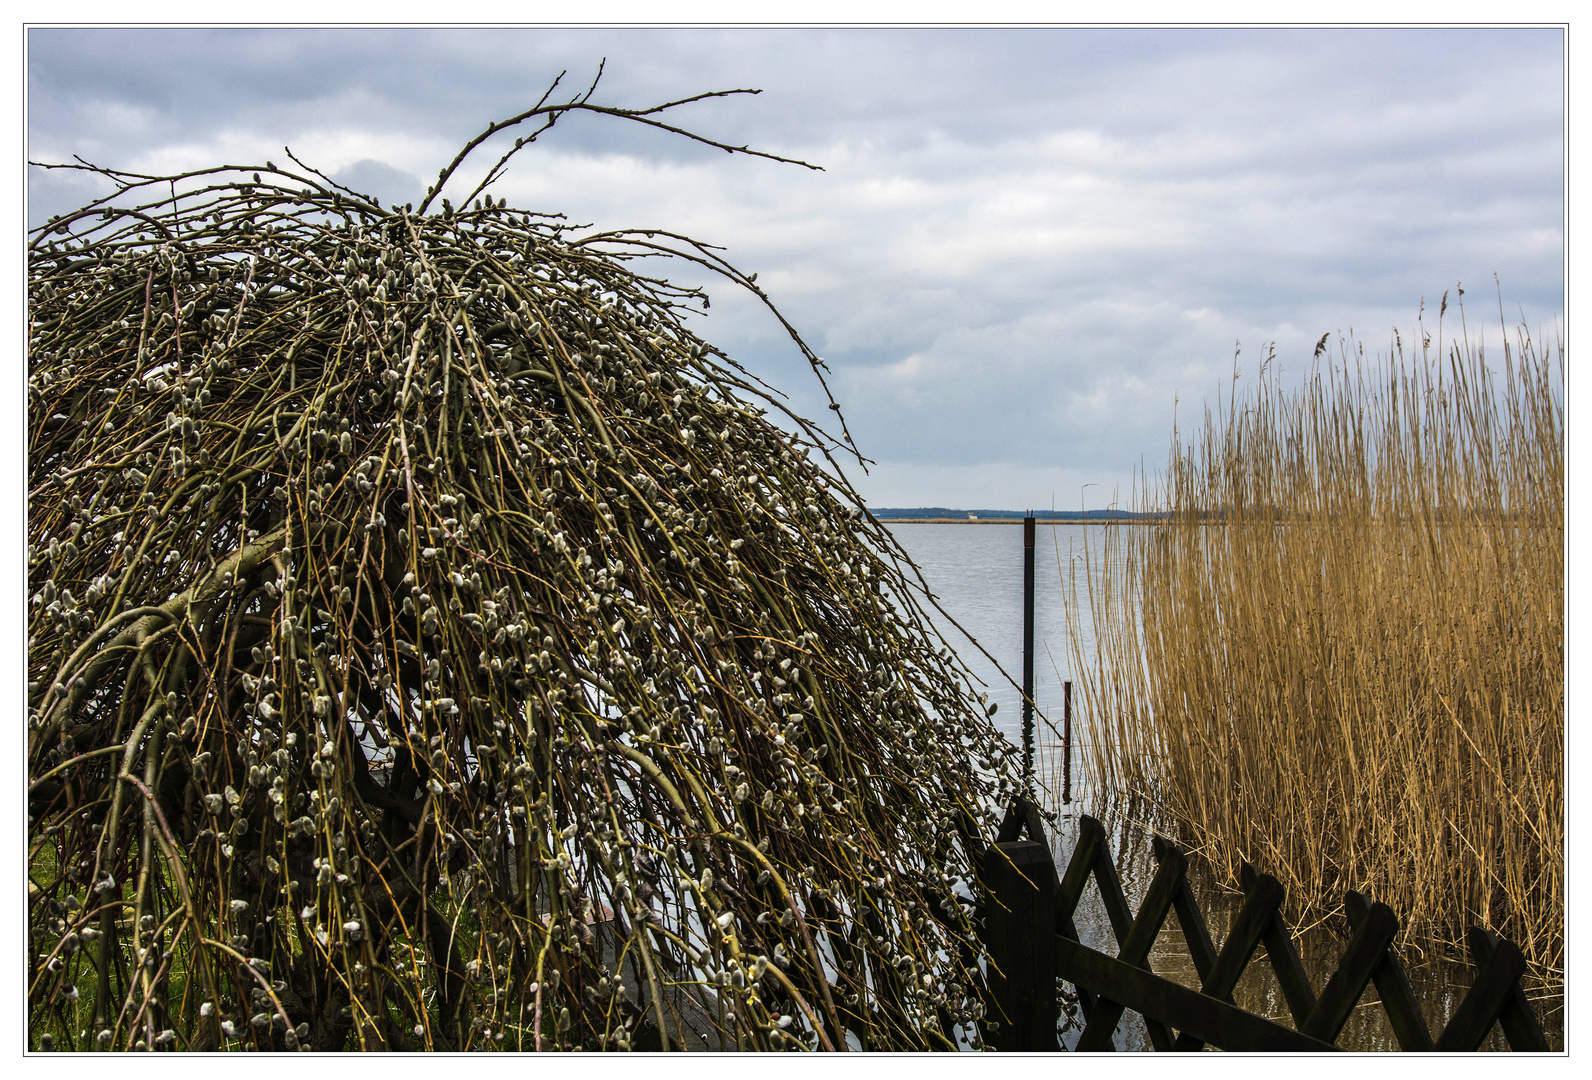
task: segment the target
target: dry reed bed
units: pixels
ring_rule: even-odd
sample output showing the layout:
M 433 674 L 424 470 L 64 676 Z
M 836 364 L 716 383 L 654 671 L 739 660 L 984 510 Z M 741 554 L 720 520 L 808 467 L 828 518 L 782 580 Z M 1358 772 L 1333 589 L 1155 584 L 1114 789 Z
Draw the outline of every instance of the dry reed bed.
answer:
M 1292 918 L 1308 923 L 1336 913 L 1345 889 L 1365 890 L 1406 916 L 1407 945 L 1454 944 L 1466 922 L 1485 924 L 1519 943 L 1544 981 L 1561 982 L 1564 909 L 1562 346 L 1547 351 L 1521 330 L 1497 371 L 1468 333 L 1446 349 L 1422 328 L 1420 348 L 1370 360 L 1352 340 L 1340 344 L 1340 363 L 1319 363 L 1301 390 L 1268 378 L 1204 425 L 1188 447 L 1175 442 L 1163 488 L 1140 487 L 1139 504 L 1168 511 L 1164 525 L 1106 530 L 1104 583 L 1089 596 L 1099 640 L 1098 656 L 1074 658 L 1089 737 L 1106 750 L 1089 763 L 1098 789 L 1147 798 L 1232 882 L 1243 859 L 1261 864 L 1288 885 Z

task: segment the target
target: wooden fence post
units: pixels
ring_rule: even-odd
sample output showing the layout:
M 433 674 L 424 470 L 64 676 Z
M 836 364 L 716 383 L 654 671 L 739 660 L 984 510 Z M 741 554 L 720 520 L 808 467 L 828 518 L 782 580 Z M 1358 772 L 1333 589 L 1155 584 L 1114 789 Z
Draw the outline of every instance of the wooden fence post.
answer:
M 1017 840 L 993 844 L 984 853 L 982 871 L 988 902 L 984 910 L 984 938 L 992 964 L 987 979 L 990 996 L 988 1019 L 996 1024 L 986 1037 L 990 1045 L 1001 1051 L 1057 1051 L 1057 1023 L 1059 1011 L 1056 978 L 1056 953 L 1052 942 L 1055 917 L 1056 870 L 1048 844 L 1037 840 Z

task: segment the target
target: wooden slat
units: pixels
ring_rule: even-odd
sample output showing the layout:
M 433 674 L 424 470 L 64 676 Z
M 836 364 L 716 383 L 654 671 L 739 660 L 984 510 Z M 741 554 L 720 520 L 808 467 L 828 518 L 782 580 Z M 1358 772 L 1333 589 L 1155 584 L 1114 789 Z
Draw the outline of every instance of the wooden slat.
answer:
M 1231 1003 L 1231 995 L 1284 897 L 1283 886 L 1270 875 L 1259 875 L 1247 885 L 1246 899 L 1210 972 L 1202 984 L 1203 994 Z M 1200 1050 L 1202 1039 L 1185 1030 L 1174 1045 L 1175 1051 L 1190 1052 Z
M 1044 820 L 1036 805 L 1025 799 L 1020 797 L 1015 799 L 1007 809 L 997 833 L 996 843 L 1008 843 L 1021 839 L 1026 831 L 1028 839 L 1049 844 L 1048 836 L 1044 826 Z
M 1091 867 L 1100 893 L 1100 897 L 1120 948 L 1126 941 L 1133 925 L 1132 915 L 1108 848 L 1103 843 L 1096 851 Z
M 1180 895 L 1188 892 L 1187 875 L 1188 864 L 1186 856 L 1173 845 L 1163 841 L 1159 850 L 1154 847 L 1153 841 L 1162 839 L 1156 836 L 1151 840 L 1157 863 L 1157 878 L 1165 871 L 1171 875 L 1169 906 L 1175 908 Z M 1174 1033 L 1160 1021 L 1146 1016 L 1144 1022 L 1153 1047 L 1157 1052 L 1171 1052 L 1174 1047 Z M 1169 914 L 1168 907 L 1161 907 L 1156 914 L 1156 929 L 1145 948 L 1144 959 L 1137 964 L 1149 971 L 1148 956 Z M 1139 918 L 1143 918 L 1149 907 L 1147 903 L 1142 905 Z
M 1044 843 L 1049 846 L 1049 837 L 1044 822 L 1043 816 L 1039 811 L 1036 805 L 1023 800 L 1024 819 L 1029 839 Z
M 1126 916 L 1126 902 L 1112 865 L 1104 827 L 1096 818 L 1082 814 L 1079 819 L 1079 837 L 1065 876 L 1058 888 L 1057 903 L 1058 932 L 1077 942 L 1078 937 L 1072 917 L 1091 876 L 1095 878 L 1105 908 L 1119 942 L 1124 938 L 1132 919 Z M 1092 1019 L 1099 995 L 1093 989 L 1079 985 L 1080 1001 L 1087 1021 Z M 1114 887 L 1115 905 L 1107 898 L 1114 894 L 1105 886 L 1098 868 L 1103 864 L 1106 879 Z
M 1020 839 L 1024 818 L 1021 808 L 1024 800 L 1016 799 L 1007 809 L 998 830 L 995 842 L 997 844 L 1014 842 Z
M 1525 995 L 1516 979 L 1498 1015 L 1498 1020 L 1513 1051 L 1524 1052 L 1552 1052 Z M 1500 939 L 1489 930 L 1472 926 L 1467 933 L 1467 940 L 1473 960 L 1479 970 L 1485 967 Z
M 1173 903 L 1191 958 L 1202 984 L 1209 975 L 1216 958 L 1216 952 L 1205 920 L 1185 874 L 1180 880 Z M 1158 835 L 1152 838 L 1152 848 L 1159 863 L 1168 852 L 1181 852 L 1172 842 Z
M 1103 825 L 1091 818 L 1084 818 L 1093 823 L 1100 833 L 1101 843 L 1095 848 L 1090 867 L 1100 899 L 1120 948 L 1130 932 L 1133 920 L 1107 844 L 1105 843 Z M 1089 1023 L 1094 1023 L 1094 1013 L 1098 1012 L 1105 995 L 1097 994 L 1095 1010 L 1091 1013 Z M 1102 1050 L 1114 1050 L 1114 1044 L 1108 1039 Z
M 1383 961 L 1387 949 L 1397 935 L 1398 919 L 1387 905 L 1377 903 L 1372 905 L 1361 925 L 1353 934 L 1337 969 L 1329 980 L 1314 1008 L 1300 1027 L 1304 1033 L 1326 1041 L 1334 1041 L 1361 998 L 1376 968 Z
M 1152 839 L 1152 851 L 1158 863 L 1173 857 L 1183 860 L 1184 872 L 1179 875 L 1173 899 L 1173 908 L 1177 916 L 1191 960 L 1202 983 L 1215 963 L 1216 953 L 1207 925 L 1189 883 L 1186 871 L 1186 857 L 1173 842 L 1156 834 Z M 1157 1050 L 1172 1051 L 1176 1049 L 1175 1036 L 1156 1021 L 1153 1027 L 1147 1027 Z M 1166 1045 L 1157 1037 L 1164 1032 Z
M 1316 1005 L 1316 999 L 1293 942 L 1290 932 L 1278 909 L 1273 914 L 1264 928 L 1262 940 L 1266 947 L 1268 960 L 1274 971 L 1296 1026 L 1301 1027 Z M 1241 878 L 1246 890 L 1264 876 L 1255 867 L 1246 862 L 1241 866 Z
M 1439 1051 L 1475 1051 L 1484 1041 L 1516 982 L 1526 969 L 1524 957 L 1510 941 L 1500 939 L 1485 963 L 1480 966 L 1474 983 L 1436 1042 L 1435 1049 Z
M 1279 911 L 1272 915 L 1262 937 L 1268 960 L 1274 971 L 1296 1025 L 1302 1024 L 1315 1008 L 1317 1001 L 1309 982 L 1308 976 L 1294 946 L 1291 933 Z
M 1065 919 L 1070 923 L 1092 872 L 1095 859 L 1100 850 L 1105 847 L 1104 829 L 1098 821 L 1088 816 L 1082 816 L 1079 825 L 1079 836 L 1067 868 L 1057 892 L 1056 909 L 1058 920 Z M 1071 935 L 1075 940 L 1077 936 L 1074 931 Z
M 1175 1035 L 1173 1031 L 1165 1023 L 1150 1016 L 1142 1016 L 1153 1051 L 1161 1053 L 1173 1052 Z
M 1058 888 L 1055 901 L 1056 933 L 1075 941 L 1080 939 L 1073 917 L 1092 872 L 1093 861 L 1097 853 L 1105 844 L 1104 830 L 1099 821 L 1084 815 L 1080 820 L 1079 835 L 1065 873 Z M 1092 1014 L 1096 998 L 1094 992 L 1085 986 L 1076 985 L 1081 1009 L 1086 1021 Z
M 1127 939 L 1123 944 L 1120 956 L 1124 961 L 1135 966 L 1141 965 L 1148 956 L 1163 923 L 1170 910 L 1179 884 L 1186 872 L 1187 866 L 1186 858 L 1180 853 L 1174 851 L 1159 864 Z
M 1100 822 L 1084 815 L 1071 860 L 1055 892 L 1054 915 L 1057 977 L 1076 985 L 1086 1020 L 1079 1050 L 1112 1050 L 1112 1035 L 1126 1008 L 1142 1014 L 1155 1049 L 1196 1050 L 1205 1044 L 1246 1052 L 1330 1051 L 1369 983 L 1374 983 L 1401 1050 L 1472 1051 L 1479 1047 L 1496 1021 L 1516 1051 L 1547 1052 L 1549 1048 L 1519 981 L 1527 966 L 1516 945 L 1474 927 L 1467 937 L 1478 971 L 1475 982 L 1440 1037 L 1434 1043 L 1399 956 L 1392 948 L 1399 922 L 1391 910 L 1353 891 L 1345 899 L 1353 936 L 1340 963 L 1317 1001 L 1280 910 L 1285 893 L 1277 880 L 1245 864 L 1241 870 L 1246 899 L 1219 953 L 1188 882 L 1186 857 L 1169 840 L 1152 839 L 1158 868 L 1136 919 L 1132 916 Z M 1231 993 L 1262 942 L 1299 1030 L 1238 1009 Z M 1170 911 L 1176 910 L 1202 989 L 1196 992 L 1152 973 L 1145 961 Z M 1119 957 L 1080 944 L 1074 915 L 1092 875 L 1119 947 Z M 1001 829 L 1048 842 L 1035 808 L 1018 801 Z M 1182 1033 L 1172 1042 L 1168 1026 Z
M 1394 948 L 1390 947 L 1374 971 L 1372 977 L 1391 1027 L 1402 1051 L 1427 1052 L 1434 1048 L 1429 1029 L 1417 1003 L 1405 969 Z M 1357 931 L 1369 915 L 1372 903 L 1366 896 L 1351 890 L 1346 895 L 1345 907 L 1352 931 Z
M 1338 1050 L 1332 1044 L 1315 1039 L 1146 971 L 1060 936 L 1056 938 L 1058 976 L 1075 984 L 1087 984 L 1099 990 L 1103 996 L 1182 1031 L 1201 1041 L 1224 1049 L 1257 1052 L 1330 1052 Z
M 1118 958 L 1129 966 L 1146 970 L 1147 958 L 1175 897 L 1178 885 L 1186 872 L 1186 858 L 1174 851 L 1170 856 L 1162 860 L 1141 904 L 1139 912 L 1122 944 Z M 1098 1002 L 1077 1044 L 1078 1051 L 1099 1051 L 1112 1049 L 1112 1037 L 1124 1009 L 1123 1004 L 1103 995 Z M 1146 1016 L 1153 1044 L 1160 1050 L 1172 1050 L 1171 1036 L 1154 1017 Z
M 1082 985 L 1074 985 L 1080 1007 L 1086 1023 L 1093 1013 L 1096 997 L 1093 991 Z M 1056 934 L 1073 941 L 1079 941 L 1079 935 L 1071 915 L 1062 916 L 1058 908 Z
M 1156 868 L 1163 867 L 1171 862 L 1177 876 L 1172 885 L 1172 907 L 1175 912 L 1181 899 L 1195 895 L 1189 890 L 1188 859 L 1176 846 L 1160 836 L 1152 836 L 1151 849 L 1156 857 Z M 1150 1016 L 1145 1016 L 1145 1031 L 1149 1033 L 1149 1043 L 1161 1053 L 1171 1053 L 1176 1037 L 1171 1028 Z M 1210 948 L 1210 938 L 1207 934 L 1204 945 Z M 1161 914 L 1162 925 L 1165 921 L 1165 914 Z M 1184 921 L 1180 913 L 1177 921 Z M 1215 962 L 1215 948 L 1211 957 Z M 1204 928 L 1204 921 L 1200 921 L 1200 927 Z M 1197 915 L 1200 908 L 1193 908 Z M 1188 946 L 1191 953 L 1195 946 Z M 1199 968 L 1199 960 L 1193 963 Z M 1189 936 L 1184 932 L 1184 941 Z M 1148 970 L 1149 964 L 1142 965 Z
M 1435 1044 L 1436 1051 L 1473 1051 L 1480 1047 L 1526 969 L 1525 959 L 1517 947 L 1507 940 L 1501 939 L 1494 944 L 1486 961 L 1479 964 L 1475 981 Z

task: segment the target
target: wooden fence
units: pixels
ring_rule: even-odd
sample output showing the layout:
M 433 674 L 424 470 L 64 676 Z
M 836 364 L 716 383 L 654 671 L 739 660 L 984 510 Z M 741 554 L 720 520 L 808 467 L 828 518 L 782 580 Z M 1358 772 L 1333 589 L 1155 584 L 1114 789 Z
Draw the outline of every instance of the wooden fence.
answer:
M 1244 903 L 1218 951 L 1187 880 L 1187 858 L 1171 841 L 1153 839 L 1156 870 L 1136 916 L 1131 913 L 1099 821 L 1084 816 L 1069 865 L 1059 882 L 1042 818 L 1032 806 L 1020 801 L 1009 811 L 995 843 L 984 852 L 981 872 L 991 900 L 983 912 L 984 936 L 993 962 L 987 978 L 988 1042 L 998 1050 L 1058 1051 L 1058 980 L 1074 985 L 1085 1021 L 1077 1051 L 1109 1051 L 1124 1010 L 1140 1013 L 1155 1051 L 1197 1051 L 1207 1044 L 1224 1050 L 1270 1052 L 1330 1052 L 1369 984 L 1373 983 L 1399 1046 L 1404 1051 L 1475 1051 L 1497 1023 L 1513 1050 L 1545 1052 L 1550 1049 L 1519 984 L 1527 963 L 1517 946 L 1480 928 L 1470 928 L 1467 944 L 1477 971 L 1473 984 L 1442 1032 L 1432 1037 L 1394 947 L 1399 920 L 1388 907 L 1351 890 L 1345 905 L 1352 933 L 1341 960 L 1319 995 L 1312 989 L 1280 911 L 1285 891 L 1277 880 L 1246 865 L 1243 872 Z M 1231 993 L 1261 945 L 1276 974 L 1294 1024 L 1292 1028 L 1236 1006 Z M 1166 918 L 1175 911 L 1201 984 L 1198 991 L 1154 974 L 1147 959 Z M 1119 945 L 1115 957 L 1081 944 L 1072 916 L 1092 879 Z

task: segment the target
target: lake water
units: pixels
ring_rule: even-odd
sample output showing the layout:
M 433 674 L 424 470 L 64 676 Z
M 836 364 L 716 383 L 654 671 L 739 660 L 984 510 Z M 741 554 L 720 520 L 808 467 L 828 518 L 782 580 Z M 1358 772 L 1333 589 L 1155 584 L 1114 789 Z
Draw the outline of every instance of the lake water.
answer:
M 991 699 L 999 703 L 996 726 L 1019 743 L 1021 694 L 997 669 L 996 662 L 1015 680 L 1021 680 L 1022 650 L 1023 529 L 1020 522 L 981 524 L 896 523 L 889 530 L 916 563 L 943 608 L 994 660 L 987 658 L 939 612 L 929 610 L 930 617 L 974 674 L 987 682 Z M 1081 574 L 1084 563 L 1080 556 L 1086 541 L 1097 548 L 1105 530 L 1102 525 L 1041 523 L 1036 527 L 1035 698 L 1040 710 L 1061 726 L 1062 682 L 1072 677 L 1062 565 L 1076 563 Z M 1093 628 L 1085 611 L 1081 629 L 1084 648 L 1093 649 Z
M 1014 744 L 1021 745 L 1021 697 L 1022 651 L 1023 528 L 1019 522 L 976 524 L 896 523 L 888 528 L 917 565 L 945 613 L 929 609 L 930 618 L 972 673 L 985 683 L 991 700 L 998 705 L 994 723 Z M 1073 652 L 1068 627 L 1066 573 L 1075 574 L 1082 607 L 1078 620 L 1079 645 L 1086 656 L 1094 653 L 1094 627 L 1088 611 L 1085 546 L 1097 565 L 1107 525 L 1082 523 L 1036 525 L 1035 576 L 1035 696 L 1041 760 L 1035 769 L 1042 782 L 1055 784 L 1045 766 L 1047 746 L 1059 745 L 1063 725 L 1064 683 L 1073 678 Z M 1071 790 L 1075 801 L 1086 793 L 1086 777 L 1080 774 L 1084 735 L 1075 698 L 1073 739 L 1075 748 Z
M 1021 693 L 999 671 L 1000 667 L 1020 683 L 1022 666 L 1023 531 L 1019 520 L 1008 524 L 893 523 L 889 530 L 918 567 L 945 614 L 928 609 L 931 619 L 970 670 L 986 683 L 991 699 L 998 703 L 996 726 L 1016 744 L 1021 744 Z M 1036 529 L 1035 696 L 1039 711 L 1061 730 L 1063 682 L 1074 677 L 1064 571 L 1077 574 L 1079 647 L 1085 658 L 1095 651 L 1094 627 L 1088 610 L 1086 574 L 1097 574 L 1107 528 L 1144 528 L 1085 523 L 1039 524 Z M 1094 812 L 1103 818 L 1129 903 L 1136 910 L 1154 873 L 1149 830 L 1093 796 L 1083 758 L 1088 752 L 1078 697 L 1074 697 L 1072 803 L 1062 807 L 1056 790 L 1047 808 L 1060 811 L 1051 840 L 1059 874 L 1064 872 L 1075 841 L 1079 813 Z M 1465 965 L 1443 961 L 1409 969 L 1410 979 L 1434 1037 L 1463 998 L 1473 971 Z M 1288 1023 L 1286 1003 L 1261 949 L 1233 995 L 1239 1006 Z M 1390 1027 L 1371 987 L 1337 1043 L 1346 1050 L 1397 1050 Z M 1222 890 L 1195 862 L 1189 875 L 1218 949 L 1242 903 L 1242 894 Z M 1168 919 L 1150 956 L 1150 968 L 1165 977 L 1196 988 L 1199 983 L 1174 915 Z M 1320 928 L 1296 942 L 1318 995 L 1341 958 L 1344 941 Z M 1116 942 L 1092 884 L 1075 918 L 1083 943 L 1115 955 Z M 1129 1011 L 1118 1028 L 1117 1047 L 1124 1050 L 1150 1049 L 1142 1019 Z M 1537 1005 L 1550 1045 L 1562 1049 L 1562 998 Z M 1041 747 L 1038 776 L 1046 778 L 1044 744 L 1059 741 L 1037 720 Z M 1508 1046 L 1496 1026 L 1485 1048 L 1504 1051 Z M 1068 1046 L 1076 1042 L 1078 1029 L 1063 1034 Z M 1087 545 L 1095 570 L 1081 557 Z

